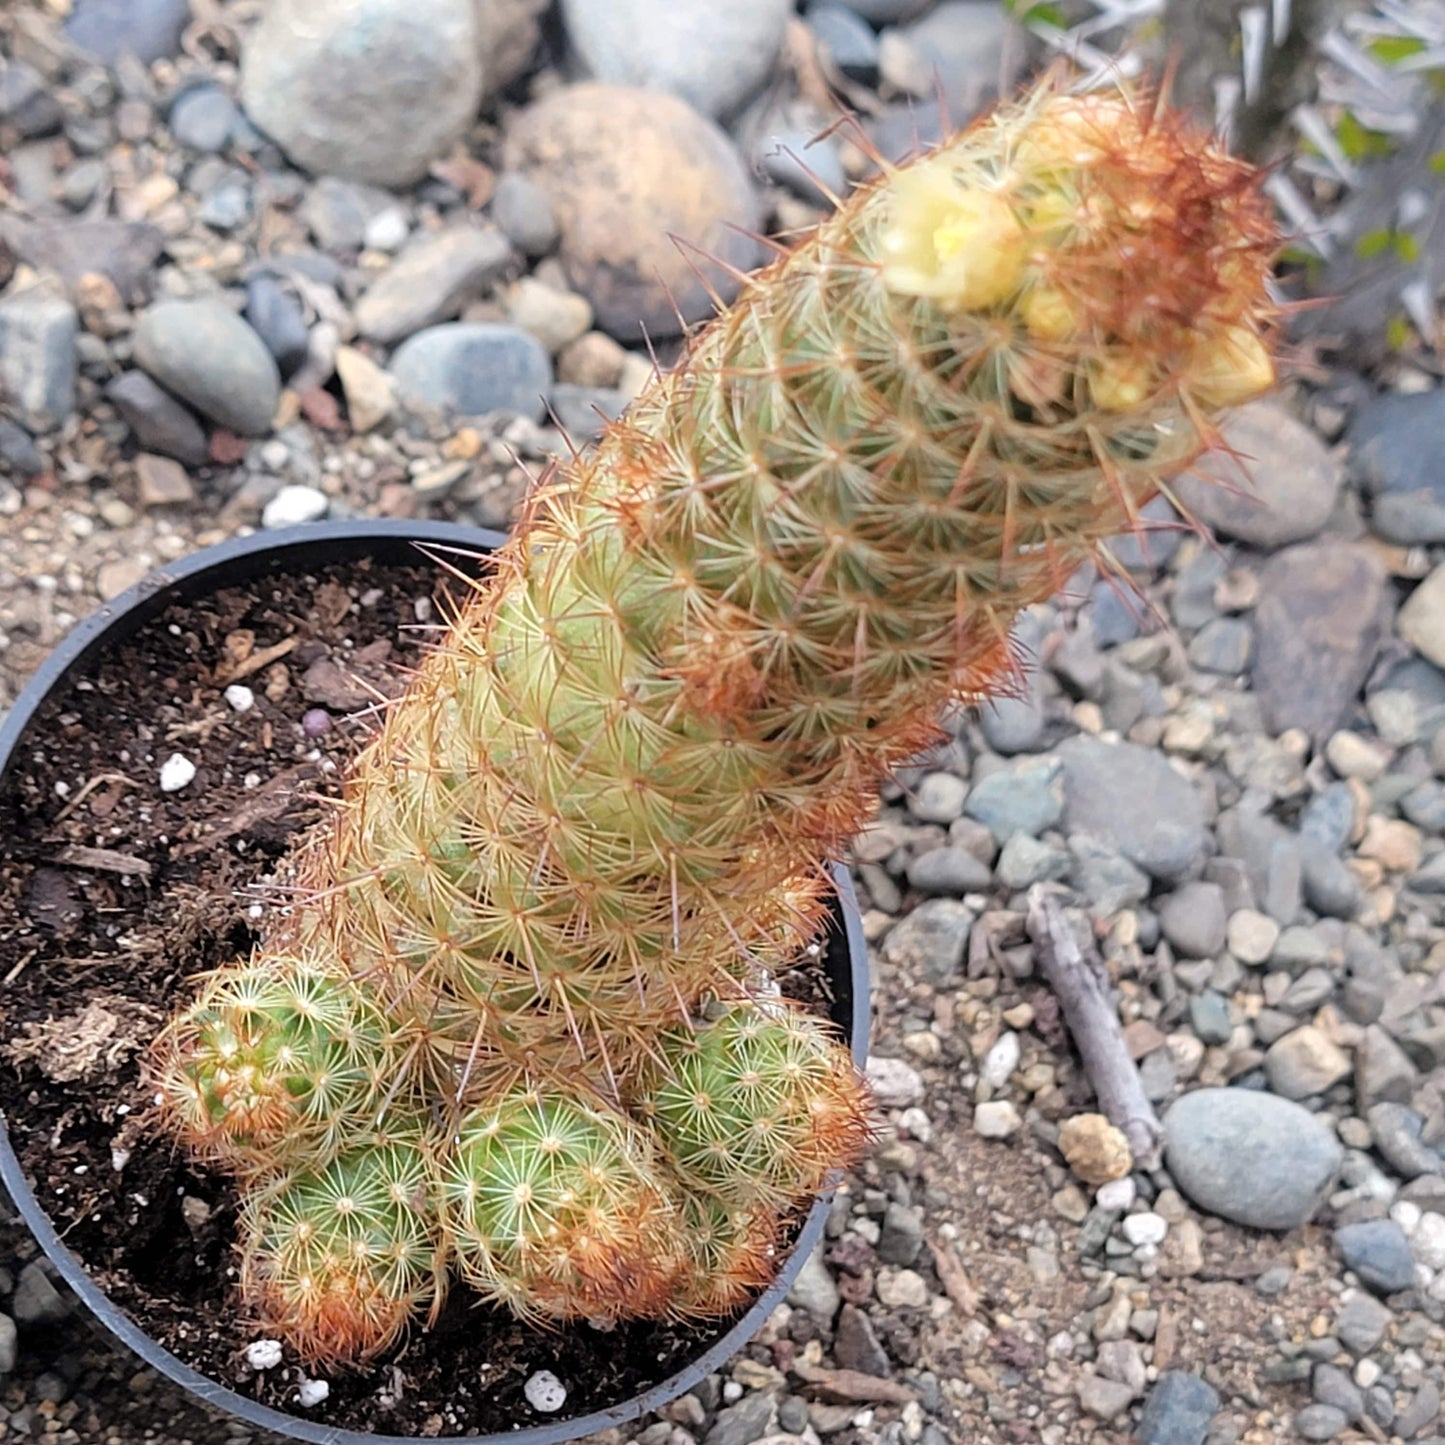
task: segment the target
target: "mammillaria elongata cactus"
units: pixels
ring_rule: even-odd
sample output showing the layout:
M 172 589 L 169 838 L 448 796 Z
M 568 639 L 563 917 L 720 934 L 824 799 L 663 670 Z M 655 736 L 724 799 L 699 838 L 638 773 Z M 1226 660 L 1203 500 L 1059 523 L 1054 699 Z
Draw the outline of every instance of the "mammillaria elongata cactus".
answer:
M 1277 237 L 1255 175 L 1150 99 L 1069 95 L 1045 88 L 858 193 L 808 239 L 766 268 L 600 441 L 538 492 L 516 536 L 350 771 L 342 813 L 296 863 L 302 899 L 253 959 L 213 974 L 159 1043 L 156 1064 L 169 1128 L 195 1152 L 236 1174 L 244 1193 L 244 1284 L 253 1302 L 312 1360 L 353 1363 L 383 1348 L 458 1275 L 490 1299 L 540 1321 L 728 1313 L 771 1276 L 784 1222 L 866 1139 L 868 1102 L 845 1051 L 815 1018 L 770 998 L 765 979 L 804 950 L 821 917 L 826 859 L 866 820 L 879 778 L 933 737 L 939 704 L 1006 685 L 1016 612 L 1048 596 L 1213 439 L 1212 415 L 1271 386 L 1269 272 Z

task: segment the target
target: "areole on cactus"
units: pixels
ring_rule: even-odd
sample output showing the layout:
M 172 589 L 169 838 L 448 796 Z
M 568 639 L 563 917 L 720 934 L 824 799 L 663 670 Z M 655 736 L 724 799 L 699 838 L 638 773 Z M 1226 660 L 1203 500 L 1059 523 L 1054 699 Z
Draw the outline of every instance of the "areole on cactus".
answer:
M 870 1102 L 845 1050 L 818 1021 L 779 1001 L 767 980 L 801 956 L 819 923 L 829 858 L 866 819 L 880 778 L 934 737 L 939 704 L 1006 688 L 1014 673 L 1009 634 L 1018 610 L 1049 596 L 1216 438 L 1215 414 L 1272 386 L 1270 271 L 1278 236 L 1256 175 L 1149 95 L 1069 95 L 1053 82 L 856 193 L 806 239 L 762 271 L 598 443 L 539 488 L 517 533 L 351 769 L 340 814 L 296 859 L 297 902 L 252 959 L 215 973 L 158 1042 L 154 1065 L 168 1128 L 203 1158 L 235 1172 L 244 1193 L 244 1286 L 252 1303 L 312 1361 L 353 1364 L 386 1347 L 458 1277 L 522 1316 L 544 1321 L 727 1313 L 768 1279 L 785 1222 L 868 1138 Z

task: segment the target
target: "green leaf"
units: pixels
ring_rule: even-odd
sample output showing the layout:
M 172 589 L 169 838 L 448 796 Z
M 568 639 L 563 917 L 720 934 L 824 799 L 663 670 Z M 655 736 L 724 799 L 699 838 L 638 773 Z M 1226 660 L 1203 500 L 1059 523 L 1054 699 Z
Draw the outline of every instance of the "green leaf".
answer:
M 1410 342 L 1413 336 L 1413 329 L 1407 318 L 1399 313 L 1389 319 L 1386 326 L 1386 338 L 1388 346 L 1393 350 L 1398 351 L 1404 349 Z
M 1386 134 L 1366 128 L 1351 112 L 1346 112 L 1337 126 L 1335 133 L 1342 150 L 1349 159 L 1356 160 L 1387 155 L 1391 149 L 1391 140 Z
M 1389 250 L 1393 242 L 1393 233 L 1385 228 L 1366 233 L 1359 238 L 1354 247 L 1356 256 L 1363 260 L 1371 259 Z
M 1369 42 L 1367 49 L 1377 59 L 1387 64 L 1394 64 L 1408 57 L 1419 53 L 1426 48 L 1426 42 L 1418 37 L 1408 36 L 1379 36 Z
M 1066 22 L 1062 12 L 1058 6 L 1043 0 L 1005 0 L 1005 8 L 1019 23 L 1041 23 L 1060 29 L 1066 28 Z
M 1432 174 L 1445 173 L 1445 150 L 1434 152 L 1428 159 L 1428 168 Z
M 1280 260 L 1284 265 L 1302 267 L 1311 278 L 1323 268 L 1323 259 L 1314 251 L 1301 245 L 1288 245 L 1283 248 L 1280 254 Z
M 1400 260 L 1408 264 L 1412 264 L 1418 260 L 1420 255 L 1420 248 L 1418 240 L 1414 235 L 1407 232 L 1396 233 L 1393 239 L 1393 246 L 1396 254 Z

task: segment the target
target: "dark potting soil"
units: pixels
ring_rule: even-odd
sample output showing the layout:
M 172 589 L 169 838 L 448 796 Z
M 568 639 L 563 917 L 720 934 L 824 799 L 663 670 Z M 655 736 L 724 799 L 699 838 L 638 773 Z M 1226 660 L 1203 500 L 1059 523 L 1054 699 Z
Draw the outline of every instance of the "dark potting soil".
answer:
M 603 1333 L 584 1326 L 541 1332 L 455 1288 L 440 1319 L 363 1373 L 329 1375 L 329 1399 L 308 1411 L 297 1405 L 297 1387 L 308 1374 L 288 1351 L 284 1365 L 257 1374 L 246 1363 L 245 1346 L 265 1334 L 238 1297 L 233 1239 L 235 1200 L 228 1180 L 193 1166 L 150 1127 L 140 1065 L 151 1038 L 200 973 L 248 953 L 275 895 L 266 889 L 295 835 L 321 820 L 347 758 L 365 735 L 370 703 L 401 690 L 445 604 L 434 569 L 356 565 L 268 581 L 174 609 L 99 664 L 30 728 L 0 794 L 0 1095 L 14 1146 L 55 1228 L 114 1303 L 193 1369 L 279 1410 L 347 1429 L 427 1438 L 508 1430 L 544 1421 L 524 1400 L 523 1383 L 540 1368 L 554 1372 L 568 1388 L 564 1417 L 616 1404 L 664 1379 L 714 1341 L 725 1327 L 635 1323 Z M 195 765 L 195 778 L 176 792 L 161 791 L 162 766 L 176 753 Z M 820 971 L 790 975 L 787 991 L 819 998 Z M 239 712 L 223 696 L 230 683 L 251 689 L 254 705 Z

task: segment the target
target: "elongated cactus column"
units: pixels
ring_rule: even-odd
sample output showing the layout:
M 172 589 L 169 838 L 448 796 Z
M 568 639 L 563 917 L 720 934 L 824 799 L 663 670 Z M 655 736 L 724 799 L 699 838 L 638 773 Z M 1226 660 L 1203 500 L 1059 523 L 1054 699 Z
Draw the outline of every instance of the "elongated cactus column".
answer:
M 526 1315 L 554 1318 L 727 1311 L 768 1275 L 779 1225 L 865 1138 L 866 1101 L 843 1052 L 814 1020 L 759 997 L 766 970 L 787 966 L 818 927 L 827 859 L 867 817 L 881 776 L 932 738 L 942 701 L 997 690 L 1013 675 L 1008 636 L 1018 610 L 1048 596 L 1213 439 L 1212 415 L 1271 386 L 1267 277 L 1277 237 L 1254 174 L 1150 101 L 1041 91 L 864 191 L 765 272 L 598 444 L 538 493 L 518 534 L 350 773 L 343 815 L 299 864 L 314 900 L 278 929 L 245 977 L 332 979 L 345 1023 L 329 1053 L 295 1009 L 241 1004 L 230 970 L 169 1031 L 160 1067 L 180 1137 L 251 1179 L 250 1277 L 280 1325 L 317 1357 L 350 1359 L 386 1345 L 454 1265 L 483 1292 Z M 435 1221 L 430 1255 L 412 1248 L 412 1215 L 386 1214 L 355 1266 L 367 1307 L 338 1285 L 323 1319 L 292 1287 L 296 1203 L 362 1175 L 377 1122 L 429 1160 L 420 1213 Z M 357 1252 L 350 1234 L 327 1255 L 327 1279 L 341 1279 Z M 342 1348 L 337 1311 L 354 1316 L 354 1337 Z M 376 1251 L 410 1268 L 375 1268 Z

